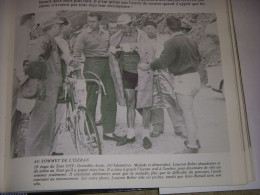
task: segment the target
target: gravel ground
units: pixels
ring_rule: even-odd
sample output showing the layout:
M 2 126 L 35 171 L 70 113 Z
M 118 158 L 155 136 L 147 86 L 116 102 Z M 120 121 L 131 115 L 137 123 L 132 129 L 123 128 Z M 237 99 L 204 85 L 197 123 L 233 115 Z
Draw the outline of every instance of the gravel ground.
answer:
M 194 105 L 194 110 L 198 126 L 198 133 L 202 148 L 200 150 L 201 153 L 225 152 L 229 150 L 229 146 L 227 128 L 225 101 L 221 94 L 214 92 L 209 88 L 202 88 L 195 100 Z M 136 119 L 136 142 L 122 146 L 116 146 L 116 142 L 112 141 L 105 141 L 101 138 L 102 146 L 102 154 L 143 154 L 147 153 L 151 154 L 174 153 L 180 153 L 184 148 L 183 139 L 175 135 L 169 118 L 167 112 L 165 112 L 165 129 L 163 134 L 156 138 L 151 138 L 152 148 L 147 150 L 142 147 L 142 122 L 141 117 L 137 112 Z M 70 133 L 66 129 L 66 125 L 62 124 L 58 134 L 56 152 L 61 152 L 65 155 L 77 155 L 77 152 L 72 140 Z M 22 122 L 19 128 L 17 141 L 15 144 L 18 157 L 24 156 L 24 147 L 27 134 L 28 120 L 28 116 L 24 115 L 23 116 Z M 116 133 L 124 136 L 126 127 L 126 108 L 124 107 L 118 106 Z M 98 127 L 100 137 L 102 138 L 102 128 Z
M 103 134 L 102 131 L 102 127 L 98 127 L 99 134 L 101 139 L 102 150 L 102 154 L 132 154 L 155 153 L 180 153 L 184 149 L 183 140 L 182 138 L 178 137 L 174 134 L 173 128 L 171 128 L 169 124 L 165 125 L 165 133 L 156 138 L 151 138 L 152 148 L 148 150 L 144 149 L 142 145 L 142 131 L 143 129 L 141 116 L 137 112 L 136 119 L 136 142 L 122 146 L 116 146 L 116 142 L 112 141 L 107 141 L 102 139 Z M 64 128 L 60 129 L 57 142 L 57 147 L 56 152 L 61 152 L 65 155 L 73 155 L 77 154 L 76 149 L 72 141 L 72 139 L 68 131 Z M 123 136 L 125 135 L 125 131 L 127 127 L 126 122 L 126 108 L 118 106 L 118 111 L 116 129 L 115 131 L 117 135 Z

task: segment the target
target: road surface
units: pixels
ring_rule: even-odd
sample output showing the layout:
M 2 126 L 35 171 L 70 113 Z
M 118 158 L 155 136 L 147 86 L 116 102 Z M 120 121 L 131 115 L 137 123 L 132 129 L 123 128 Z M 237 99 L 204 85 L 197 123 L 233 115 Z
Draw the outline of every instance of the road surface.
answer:
M 208 153 L 225 152 L 229 151 L 229 141 L 227 129 L 227 122 L 225 100 L 222 94 L 212 91 L 210 88 L 204 87 L 200 91 L 196 97 L 194 103 L 194 108 L 198 129 L 198 139 L 200 140 L 201 146 L 200 153 Z M 165 130 L 163 134 L 156 138 L 151 138 L 152 148 L 147 150 L 142 147 L 142 122 L 141 117 L 137 112 L 136 117 L 136 142 L 122 146 L 116 146 L 116 142 L 110 141 L 102 141 L 102 128 L 99 126 L 99 130 L 102 143 L 102 154 L 139 154 L 148 153 L 153 154 L 172 153 L 181 153 L 184 148 L 183 139 L 175 135 L 170 120 L 165 109 Z M 57 152 L 61 152 L 67 155 L 77 154 L 69 133 L 64 129 L 60 131 L 58 139 Z M 118 105 L 117 124 L 116 130 L 119 134 L 123 135 L 126 128 L 126 108 Z

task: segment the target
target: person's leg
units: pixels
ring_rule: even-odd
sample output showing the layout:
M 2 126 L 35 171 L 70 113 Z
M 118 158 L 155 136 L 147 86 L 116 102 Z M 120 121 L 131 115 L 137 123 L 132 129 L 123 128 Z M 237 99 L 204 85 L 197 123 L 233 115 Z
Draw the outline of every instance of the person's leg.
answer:
M 39 156 L 50 155 L 53 147 L 53 145 L 55 134 L 56 109 L 58 92 L 58 87 L 55 88 L 46 90 L 46 96 L 44 100 L 45 101 L 37 100 L 34 108 L 30 116 L 29 121 L 28 133 L 28 137 L 26 141 L 25 154 L 25 156 Z
M 13 81 L 12 106 L 12 111 L 11 128 L 11 153 L 12 157 L 16 157 L 17 155 L 15 147 L 15 144 L 17 139 L 17 135 L 19 127 L 21 121 L 22 113 L 16 109 L 17 100 L 19 91 L 19 82 L 17 77 L 15 73 L 16 72 L 14 69 L 13 74 Z
M 86 107 L 87 109 L 90 113 L 93 119 L 94 120 L 95 120 L 96 112 L 97 101 L 98 95 L 96 92 L 98 91 L 98 87 L 97 84 L 93 83 L 87 83 L 87 87 L 86 88 L 87 92 L 86 103 Z M 91 129 L 90 131 L 92 131 Z
M 135 90 L 133 89 L 124 89 L 125 96 L 126 100 L 127 112 L 127 124 L 128 128 L 134 128 L 135 118 L 136 115 L 135 110 Z
M 136 117 L 135 108 L 135 93 L 136 93 L 134 89 L 124 89 L 125 96 L 127 109 L 127 130 L 126 135 L 123 139 L 118 141 L 117 144 L 117 146 L 121 146 L 127 144 L 127 143 L 131 143 L 135 142 L 135 129 L 134 131 L 135 123 L 135 115 Z
M 187 146 L 190 148 L 198 148 L 197 143 L 196 145 L 197 137 L 197 129 L 193 111 L 193 104 L 194 98 L 193 96 L 185 95 L 177 93 L 177 98 L 180 108 L 182 109 L 183 115 L 185 122 L 186 128 L 187 130 L 188 142 Z
M 143 121 L 143 125 L 145 129 L 149 129 L 150 128 L 151 116 L 151 108 L 150 107 L 148 108 L 143 108 L 142 115 Z
M 150 132 L 150 128 L 151 114 L 151 108 L 149 107 L 145 108 L 144 107 L 142 113 L 143 123 L 144 128 L 143 135 L 143 146 L 146 150 L 147 149 L 151 148 L 152 144 L 149 139 L 150 135 L 149 136 Z
M 86 58 L 84 67 L 83 74 L 85 79 L 97 79 L 91 74 L 87 73 L 87 71 L 89 71 L 96 74 L 99 78 L 102 78 L 104 71 L 105 63 L 99 60 L 96 60 L 92 58 Z M 98 95 L 97 91 L 99 89 L 97 84 L 88 82 L 86 85 L 87 94 L 86 101 L 86 107 L 90 113 L 94 121 L 95 121 Z M 94 130 L 90 128 L 90 132 L 92 133 L 93 131 Z M 90 123 L 90 121 L 87 122 Z
M 53 143 L 52 155 L 63 155 L 63 153 L 56 151 L 58 135 L 62 120 L 64 120 L 64 118 L 66 111 L 66 104 L 57 104 L 56 112 L 56 116 L 55 131 L 55 137 Z
M 163 133 L 164 129 L 164 112 L 162 108 L 155 108 L 157 109 L 152 109 L 151 114 L 151 123 L 153 126 L 153 130 L 151 134 L 151 137 L 157 137 L 161 134 Z
M 174 131 L 176 135 L 185 136 L 187 136 L 187 132 L 184 119 L 181 113 L 181 109 L 180 111 L 176 106 L 171 107 L 167 108 L 167 111 L 171 120 L 172 124 L 174 128 Z
M 103 125 L 103 120 L 102 116 L 101 112 L 102 114 L 101 108 L 96 108 L 96 122 L 95 120 L 96 126 L 100 126 Z M 97 104 L 100 104 L 101 106 L 101 99 L 102 95 L 100 94 L 99 93 L 98 98 Z
M 20 111 L 16 110 L 15 110 L 12 116 L 11 123 L 11 153 L 12 157 L 17 157 L 16 149 L 15 146 L 17 138 L 17 136 L 19 128 L 22 118 L 22 113 Z
M 108 63 L 107 65 L 107 69 L 104 73 L 104 76 L 102 77 L 102 81 L 104 85 L 106 91 L 106 95 L 105 96 L 103 92 L 102 94 L 101 101 L 101 109 L 103 124 L 103 130 L 104 134 L 110 134 L 114 133 L 116 124 L 116 115 L 117 111 L 116 98 L 114 85 L 109 68 Z

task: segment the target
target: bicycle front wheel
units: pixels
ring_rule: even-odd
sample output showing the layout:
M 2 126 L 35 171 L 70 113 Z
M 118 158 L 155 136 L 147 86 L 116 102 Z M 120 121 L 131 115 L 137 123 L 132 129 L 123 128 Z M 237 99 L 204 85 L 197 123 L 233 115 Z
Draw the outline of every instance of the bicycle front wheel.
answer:
M 102 153 L 101 144 L 98 131 L 95 123 L 93 118 L 90 113 L 86 108 L 82 106 L 78 108 L 77 116 L 76 137 L 76 143 L 77 151 L 79 155 L 85 155 L 94 154 L 101 155 Z

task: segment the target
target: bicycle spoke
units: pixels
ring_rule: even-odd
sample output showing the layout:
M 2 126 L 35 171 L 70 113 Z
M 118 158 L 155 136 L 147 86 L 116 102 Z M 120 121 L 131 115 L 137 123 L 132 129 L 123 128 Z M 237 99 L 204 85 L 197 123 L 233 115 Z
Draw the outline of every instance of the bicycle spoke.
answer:
M 74 84 L 70 84 L 68 92 L 67 102 L 66 121 L 67 129 L 71 135 L 72 139 L 77 151 L 78 155 L 88 155 L 95 154 L 97 155 L 102 153 L 101 144 L 99 136 L 95 122 L 92 117 L 88 110 L 84 107 L 78 105 L 85 105 L 84 101 L 87 99 L 83 98 L 85 99 L 81 101 L 79 98 L 83 96 L 79 94 L 82 92 L 81 88 L 77 90 Z M 90 81 L 100 84 L 100 82 L 95 80 Z
M 78 142 L 77 146 L 80 154 L 82 155 L 93 154 L 101 154 L 101 146 L 97 130 L 95 124 L 89 114 L 84 107 L 83 107 L 79 109 L 78 116 L 78 120 L 77 136 Z

